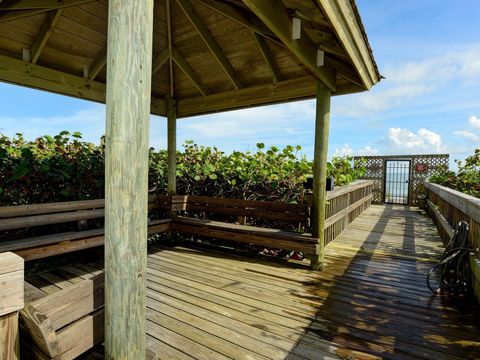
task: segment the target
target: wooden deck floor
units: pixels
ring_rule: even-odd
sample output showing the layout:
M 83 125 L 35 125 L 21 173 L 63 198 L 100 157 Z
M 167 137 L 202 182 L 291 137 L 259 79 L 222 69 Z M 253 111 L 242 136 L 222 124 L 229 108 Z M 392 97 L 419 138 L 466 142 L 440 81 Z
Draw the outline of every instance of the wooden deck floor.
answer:
M 231 254 L 186 248 L 153 248 L 148 259 L 148 348 L 160 359 L 330 359 L 347 358 L 372 359 L 376 358 L 399 359 L 417 358 L 430 359 L 480 359 L 480 320 L 478 308 L 465 300 L 432 297 L 425 285 L 425 272 L 442 252 L 441 242 L 431 221 L 413 208 L 389 206 L 372 206 L 344 231 L 326 250 L 326 267 L 323 272 L 313 273 L 304 265 L 293 263 L 288 264 Z M 102 268 L 97 264 L 82 264 L 68 267 L 28 279 L 31 284 L 45 292 L 52 292 L 78 281 L 78 276 L 86 277 Z

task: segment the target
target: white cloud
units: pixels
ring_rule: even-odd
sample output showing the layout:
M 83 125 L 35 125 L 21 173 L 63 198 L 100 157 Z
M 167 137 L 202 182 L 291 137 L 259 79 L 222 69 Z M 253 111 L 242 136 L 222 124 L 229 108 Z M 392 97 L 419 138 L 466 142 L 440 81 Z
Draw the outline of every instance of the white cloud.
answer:
M 480 129 L 480 118 L 474 115 L 471 115 L 468 120 L 470 124 L 476 128 Z
M 369 145 L 365 146 L 362 148 L 355 150 L 348 144 L 344 144 L 344 145 L 338 148 L 335 148 L 335 150 L 333 154 L 335 156 L 362 156 L 377 155 L 378 153 L 378 149 L 374 148 Z
M 343 97 L 336 102 L 334 114 L 355 117 L 361 117 L 395 108 L 418 99 L 441 89 L 446 88 L 454 82 L 458 84 L 480 83 L 480 45 L 474 44 L 468 49 L 460 49 L 446 53 L 436 57 L 431 57 L 413 61 L 408 61 L 388 64 L 382 67 L 381 71 L 386 78 L 369 92 Z
M 438 153 L 444 151 L 445 149 L 440 135 L 432 131 L 422 128 L 415 132 L 405 128 L 389 128 L 387 135 L 384 141 L 390 151 L 401 151 L 407 153 L 420 153 L 424 152 L 433 153 Z
M 367 156 L 378 155 L 379 153 L 378 149 L 372 147 L 368 145 L 358 150 L 356 154 L 362 156 Z
M 214 144 L 225 151 L 254 149 L 257 142 L 265 142 L 269 145 L 283 146 L 288 144 L 293 145 L 311 143 L 314 139 L 313 129 L 315 121 L 315 103 L 310 100 L 271 106 L 257 107 L 183 119 L 178 121 L 178 143 L 181 144 L 186 139 L 192 139 L 203 144 Z
M 334 152 L 334 156 L 350 156 L 354 154 L 354 151 L 352 147 L 348 144 L 344 144 L 342 147 L 338 148 L 336 148 Z
M 474 132 L 466 131 L 454 131 L 453 134 L 466 138 L 473 141 L 480 141 L 480 136 L 473 133 Z
M 92 142 L 98 143 L 105 130 L 105 106 L 95 104 L 81 110 L 76 111 L 71 114 L 46 117 L 6 118 L 0 118 L 0 132 L 8 136 L 12 136 L 16 133 L 22 133 L 28 139 L 33 139 L 45 135 L 54 135 L 59 133 L 60 131 L 65 130 L 72 132 L 78 131 L 82 133 L 84 140 Z

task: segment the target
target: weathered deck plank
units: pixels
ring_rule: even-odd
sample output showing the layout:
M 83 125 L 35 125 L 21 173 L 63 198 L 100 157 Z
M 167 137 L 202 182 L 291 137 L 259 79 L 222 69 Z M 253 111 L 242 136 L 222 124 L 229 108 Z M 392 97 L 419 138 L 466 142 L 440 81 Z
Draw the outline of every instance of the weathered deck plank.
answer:
M 395 206 L 371 206 L 334 241 L 326 247 L 324 271 L 316 273 L 299 263 L 282 263 L 228 253 L 180 247 L 171 248 L 155 247 L 148 256 L 147 289 L 147 322 L 149 358 L 168 359 L 287 359 L 291 360 L 348 358 L 369 359 L 383 358 L 392 359 L 480 359 L 480 337 L 479 312 L 464 299 L 432 297 L 425 285 L 425 273 L 443 251 L 442 244 L 431 221 L 415 208 Z M 101 264 L 91 263 L 65 267 L 27 280 L 46 292 L 53 292 L 101 272 Z M 98 354 L 88 354 L 97 360 Z

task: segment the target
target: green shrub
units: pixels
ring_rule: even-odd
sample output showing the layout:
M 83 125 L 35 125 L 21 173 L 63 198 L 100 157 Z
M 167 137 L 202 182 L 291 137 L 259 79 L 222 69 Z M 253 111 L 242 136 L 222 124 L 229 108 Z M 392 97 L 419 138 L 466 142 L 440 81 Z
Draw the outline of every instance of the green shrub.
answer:
M 458 168 L 457 174 L 446 167 L 440 170 L 439 173 L 430 178 L 431 182 L 454 189 L 467 194 L 480 198 L 480 149 L 476 149 L 473 155 L 466 158 L 464 162 L 460 160 L 456 160 Z
M 64 131 L 54 137 L 44 136 L 32 141 L 26 141 L 21 133 L 11 138 L 0 135 L 0 205 L 7 205 L 79 200 L 99 198 L 104 197 L 104 147 L 80 140 L 82 134 Z M 273 146 L 267 149 L 262 143 L 257 144 L 256 152 L 234 152 L 226 154 L 215 147 L 200 146 L 188 140 L 177 153 L 177 183 L 178 193 L 221 197 L 294 202 L 304 193 L 304 182 L 312 172 L 312 163 L 303 156 L 299 156 L 300 146 L 286 146 L 283 150 Z M 149 162 L 149 190 L 153 193 L 165 193 L 167 186 L 167 154 L 165 150 L 157 151 L 150 149 Z M 355 180 L 363 175 L 364 167 L 361 162 L 352 167 L 352 159 L 347 157 L 335 157 L 328 165 L 327 174 L 334 177 L 336 185 L 343 185 Z

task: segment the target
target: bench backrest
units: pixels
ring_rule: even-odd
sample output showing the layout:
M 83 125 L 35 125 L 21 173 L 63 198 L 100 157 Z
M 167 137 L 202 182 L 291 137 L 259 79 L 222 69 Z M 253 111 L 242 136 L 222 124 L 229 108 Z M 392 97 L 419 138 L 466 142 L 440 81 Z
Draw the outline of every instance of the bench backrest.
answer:
M 172 206 L 172 210 L 176 211 L 183 210 L 189 213 L 199 213 L 212 214 L 239 217 L 248 217 L 265 220 L 289 223 L 297 223 L 307 224 L 310 216 L 310 209 L 308 205 L 304 204 L 293 204 L 285 202 L 233 199 L 190 195 L 188 196 L 173 196 L 171 200 Z
M 104 218 L 105 199 L 96 199 L 90 200 L 41 204 L 35 204 L 0 207 L 0 231 L 19 229 L 45 225 L 58 224 L 98 218 Z M 149 209 L 155 208 L 159 197 L 152 194 L 149 198 Z

